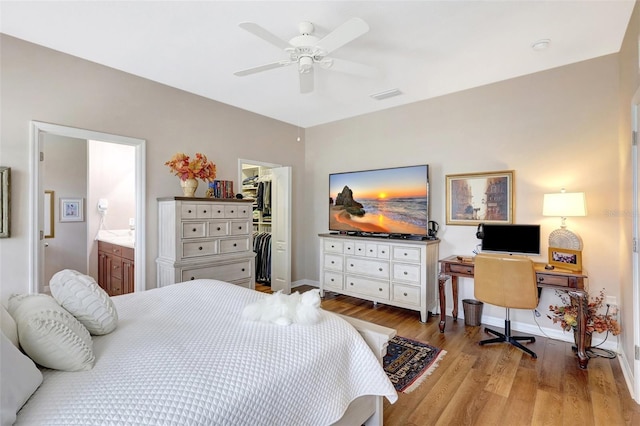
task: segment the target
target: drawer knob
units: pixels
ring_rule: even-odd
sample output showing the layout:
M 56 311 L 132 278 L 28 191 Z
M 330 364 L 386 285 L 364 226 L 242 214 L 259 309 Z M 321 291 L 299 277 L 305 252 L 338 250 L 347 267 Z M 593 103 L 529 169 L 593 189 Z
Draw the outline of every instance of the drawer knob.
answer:
M 331 264 L 335 264 L 335 261 L 331 261 Z
M 232 213 L 234 213 L 234 210 L 229 211 Z
M 541 282 L 545 281 L 544 280 L 544 278 L 543 277 L 539 277 L 538 281 Z
M 384 290 L 381 288 L 379 288 L 379 291 L 381 292 Z
M 331 244 L 331 248 L 334 248 L 336 246 L 332 245 Z
M 405 256 L 407 256 L 409 254 L 405 252 L 404 255 Z
M 354 267 L 354 265 L 352 264 L 350 264 L 350 267 Z
M 369 249 L 370 253 L 373 253 L 373 250 L 370 249 L 370 251 Z
M 221 212 L 221 210 L 219 210 L 216 212 L 220 214 Z
M 360 249 L 359 247 L 358 251 L 362 251 L 361 247 Z
M 201 246 L 200 245 L 198 249 L 200 250 L 203 250 L 203 247 Z
M 404 275 L 408 275 L 408 272 L 406 271 L 404 271 Z
M 384 254 L 387 252 L 384 250 L 382 250 L 381 253 Z
M 355 284 L 352 282 L 349 284 L 352 286 Z
M 332 278 L 329 280 L 332 282 L 334 282 L 334 279 Z
M 242 226 L 238 226 L 238 229 L 241 230 L 242 230 Z
M 470 269 L 468 269 L 467 272 L 468 274 L 472 274 L 473 271 Z
M 198 229 L 194 228 L 193 227 L 192 232 L 196 232 L 196 230 Z
M 206 209 L 202 211 L 204 212 L 202 213 L 205 213 L 206 215 L 207 211 Z
M 191 280 L 195 280 L 195 277 L 192 276 L 190 279 Z
M 383 268 L 379 268 L 379 271 L 382 272 L 383 270 Z
M 245 268 L 241 268 L 241 271 L 244 272 L 245 270 Z
M 222 229 L 219 227 L 217 227 L 217 231 L 220 231 Z
M 233 247 L 237 247 L 237 243 L 235 243 L 234 242 Z
M 405 296 L 405 297 L 409 295 L 405 292 L 405 293 L 402 294 Z
M 188 210 L 188 213 L 192 213 L 192 210 Z

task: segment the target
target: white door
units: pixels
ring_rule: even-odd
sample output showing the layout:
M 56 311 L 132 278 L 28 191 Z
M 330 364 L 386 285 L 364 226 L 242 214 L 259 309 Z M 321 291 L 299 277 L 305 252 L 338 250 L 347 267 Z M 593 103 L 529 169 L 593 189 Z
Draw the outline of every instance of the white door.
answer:
M 271 169 L 272 175 L 272 187 L 271 192 L 273 213 L 272 217 L 271 256 L 271 290 L 276 291 L 281 290 L 288 295 L 291 291 L 291 167 L 279 167 Z
M 633 226 L 633 238 L 634 240 L 633 261 L 633 321 L 634 325 L 632 330 L 634 338 L 635 357 L 633 368 L 634 381 L 633 386 L 634 398 L 636 402 L 640 403 L 640 296 L 640 225 L 638 212 L 640 212 L 640 151 L 638 147 L 640 115 L 640 104 L 636 103 L 633 107 L 633 122 L 634 140 L 632 146 L 633 200 L 633 204 L 635 212 L 632 216 Z M 636 94 L 636 99 L 638 99 L 638 94 Z

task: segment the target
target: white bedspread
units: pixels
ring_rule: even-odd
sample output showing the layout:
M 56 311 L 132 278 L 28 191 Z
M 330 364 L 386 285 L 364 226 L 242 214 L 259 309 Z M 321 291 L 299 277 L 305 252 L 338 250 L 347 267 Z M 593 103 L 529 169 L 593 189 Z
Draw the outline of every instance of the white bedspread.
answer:
M 113 297 L 119 316 L 118 328 L 111 334 L 93 337 L 96 362 L 92 370 L 84 372 L 66 372 L 43 370 L 44 382 L 19 413 L 17 424 L 40 425 L 279 425 L 287 426 L 328 425 L 340 418 L 351 401 L 361 395 L 382 395 L 395 402 L 397 394 L 376 358 L 355 329 L 337 316 L 323 310 L 320 324 L 280 326 L 242 320 L 241 314 L 243 307 L 265 295 L 220 281 L 197 280 L 139 293 Z

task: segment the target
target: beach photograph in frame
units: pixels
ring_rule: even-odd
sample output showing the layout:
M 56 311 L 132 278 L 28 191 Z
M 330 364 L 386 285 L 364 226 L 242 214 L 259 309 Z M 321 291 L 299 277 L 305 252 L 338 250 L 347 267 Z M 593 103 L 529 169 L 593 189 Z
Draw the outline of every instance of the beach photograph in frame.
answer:
M 573 271 L 582 271 L 582 251 L 574 250 L 563 248 L 549 247 L 548 252 L 548 258 L 549 264 L 559 269 L 565 269 Z
M 60 222 L 80 222 L 84 221 L 83 212 L 83 198 L 60 198 Z
M 8 167 L 0 167 L 0 238 L 6 238 L 10 237 L 10 199 L 11 201 L 10 192 L 10 173 L 11 169 Z
M 504 171 L 458 174 L 446 175 L 446 225 L 465 225 L 476 226 L 480 223 L 513 224 L 514 209 L 515 205 L 513 196 L 514 192 L 514 170 Z

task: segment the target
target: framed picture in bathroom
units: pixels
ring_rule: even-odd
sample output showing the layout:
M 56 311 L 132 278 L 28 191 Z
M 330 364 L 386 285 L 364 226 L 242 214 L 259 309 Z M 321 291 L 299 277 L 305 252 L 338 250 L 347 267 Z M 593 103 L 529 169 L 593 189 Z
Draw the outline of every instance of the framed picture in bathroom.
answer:
M 60 197 L 60 222 L 80 222 L 84 221 L 83 206 L 83 198 L 64 198 Z

